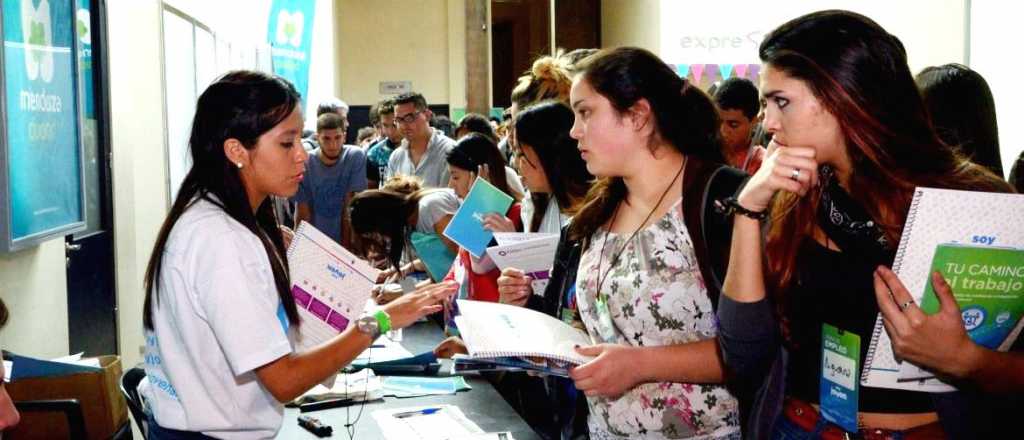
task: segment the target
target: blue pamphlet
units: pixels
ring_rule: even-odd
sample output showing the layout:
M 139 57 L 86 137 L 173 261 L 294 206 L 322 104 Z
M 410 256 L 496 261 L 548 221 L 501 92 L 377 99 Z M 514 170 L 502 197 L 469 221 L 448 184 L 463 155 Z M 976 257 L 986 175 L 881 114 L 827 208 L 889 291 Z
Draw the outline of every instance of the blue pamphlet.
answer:
M 492 213 L 504 215 L 515 200 L 497 188 L 484 179 L 478 177 L 474 183 L 462 205 L 446 228 L 443 234 L 479 259 L 484 253 L 493 236 L 493 232 L 485 229 L 482 224 L 485 215 Z
M 411 235 L 410 241 L 418 258 L 423 262 L 431 279 L 435 282 L 440 282 L 446 275 L 450 269 L 455 257 L 451 251 L 444 243 L 438 235 L 414 232 Z

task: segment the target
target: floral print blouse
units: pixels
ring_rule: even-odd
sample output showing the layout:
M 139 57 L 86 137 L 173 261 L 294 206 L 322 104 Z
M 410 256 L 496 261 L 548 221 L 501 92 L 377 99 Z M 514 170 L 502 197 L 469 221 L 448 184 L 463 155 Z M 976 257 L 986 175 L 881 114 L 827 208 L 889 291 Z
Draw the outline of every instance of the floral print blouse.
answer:
M 636 346 L 659 346 L 694 342 L 716 337 L 717 329 L 715 315 L 697 264 L 692 242 L 682 217 L 679 201 L 669 212 L 625 243 L 632 233 L 616 234 L 600 230 L 593 235 L 581 258 L 577 283 L 577 301 L 582 320 L 595 344 L 604 342 Z M 593 439 L 699 439 L 740 438 L 738 402 L 722 385 L 658 382 L 640 384 L 616 399 L 587 397 L 590 409 L 589 426 Z M 602 337 L 600 312 L 605 309 L 611 314 L 612 330 Z M 602 287 L 607 298 L 607 308 L 597 306 L 599 276 L 605 278 Z M 622 254 L 609 272 L 610 263 L 621 248 Z

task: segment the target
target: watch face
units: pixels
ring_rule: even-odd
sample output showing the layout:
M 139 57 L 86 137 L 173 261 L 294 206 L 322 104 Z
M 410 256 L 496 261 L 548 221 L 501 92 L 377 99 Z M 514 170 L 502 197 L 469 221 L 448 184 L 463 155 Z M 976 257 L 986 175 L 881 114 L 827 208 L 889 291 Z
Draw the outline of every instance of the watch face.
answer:
M 361 332 L 368 334 L 372 336 L 376 336 L 379 332 L 379 325 L 375 318 L 371 316 L 366 316 L 357 320 L 357 329 Z

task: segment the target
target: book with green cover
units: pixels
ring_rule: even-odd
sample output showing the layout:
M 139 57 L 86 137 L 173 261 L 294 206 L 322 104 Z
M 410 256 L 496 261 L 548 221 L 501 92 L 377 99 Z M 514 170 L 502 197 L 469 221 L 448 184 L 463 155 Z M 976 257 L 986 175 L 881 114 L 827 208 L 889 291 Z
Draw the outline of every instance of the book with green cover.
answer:
M 999 349 L 1024 314 L 1024 250 L 1018 249 L 956 244 L 939 244 L 936 249 L 931 268 L 941 273 L 951 288 L 960 308 L 966 331 L 974 342 L 991 349 Z M 920 305 L 925 314 L 933 314 L 939 310 L 939 304 L 930 279 L 925 283 L 926 289 Z

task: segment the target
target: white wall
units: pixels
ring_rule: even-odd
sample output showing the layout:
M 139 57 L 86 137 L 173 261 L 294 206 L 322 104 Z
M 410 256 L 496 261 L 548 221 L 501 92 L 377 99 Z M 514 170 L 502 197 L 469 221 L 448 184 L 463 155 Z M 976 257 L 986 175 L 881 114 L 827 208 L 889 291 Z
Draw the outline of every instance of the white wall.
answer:
M 730 1 L 728 7 L 712 2 L 687 2 L 663 0 L 661 4 L 660 25 L 660 54 L 669 64 L 755 64 L 759 62 L 757 48 L 766 33 L 789 20 L 804 14 L 825 9 L 846 9 L 866 15 L 901 40 L 907 49 L 909 66 L 914 73 L 926 66 L 954 62 L 963 62 L 965 47 L 965 0 L 822 0 L 811 2 L 796 0 L 775 0 L 768 2 L 757 0 Z
M 1024 71 L 1017 35 L 1013 30 L 1020 27 L 1019 5 L 1013 2 L 999 2 L 990 0 L 971 1 L 970 49 L 969 66 L 981 74 L 987 81 L 992 91 L 997 110 L 997 121 L 1000 131 L 1000 144 L 1004 173 L 1008 175 L 1014 162 L 1024 147 L 1016 129 L 1016 123 L 1024 120 L 1024 109 L 1021 105 L 1024 100 L 1024 87 L 1021 82 L 1021 75 Z
M 0 330 L 0 347 L 24 354 L 52 357 L 67 355 L 69 348 L 68 312 L 66 288 L 66 275 L 64 241 L 59 238 L 45 242 L 37 247 L 6 255 L 0 254 L 0 295 L 11 313 L 7 326 Z
M 341 87 L 341 98 L 350 104 L 371 105 L 386 97 L 379 93 L 379 81 L 412 81 L 412 89 L 423 94 L 429 104 L 445 104 L 465 106 L 465 69 L 455 70 L 465 65 L 458 62 L 465 59 L 465 0 L 459 0 L 380 0 L 371 2 L 360 0 L 338 0 L 336 21 L 338 28 L 338 71 Z
M 143 276 L 151 250 L 168 205 L 166 178 L 164 104 L 162 81 L 161 36 L 161 3 L 157 0 L 118 0 L 110 3 L 108 21 L 109 30 L 113 175 L 116 279 L 117 287 L 119 346 L 123 365 L 130 366 L 141 361 L 140 348 L 143 344 L 142 332 Z
M 659 0 L 601 0 L 601 47 L 632 46 L 644 48 L 656 54 L 660 54 L 662 20 L 659 19 L 663 1 Z M 684 2 L 689 5 L 695 2 Z

